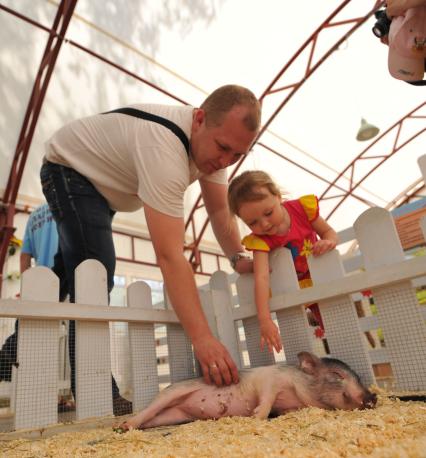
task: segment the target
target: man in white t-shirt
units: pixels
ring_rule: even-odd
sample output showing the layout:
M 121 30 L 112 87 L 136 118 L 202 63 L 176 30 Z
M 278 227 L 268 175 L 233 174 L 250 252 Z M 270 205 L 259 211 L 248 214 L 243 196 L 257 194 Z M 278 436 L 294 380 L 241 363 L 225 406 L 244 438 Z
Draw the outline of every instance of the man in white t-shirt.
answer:
M 199 180 L 205 205 L 216 237 L 224 252 L 232 261 L 235 269 L 241 273 L 249 271 L 252 265 L 244 256 L 237 224 L 230 214 L 227 203 L 227 177 L 225 169 L 248 153 L 259 131 L 261 112 L 260 104 L 251 91 L 240 86 L 228 85 L 215 90 L 199 107 L 140 104 L 74 121 L 57 131 L 46 144 L 46 160 L 40 172 L 43 190 L 58 227 L 59 243 L 65 263 L 70 289 L 71 302 L 74 302 L 74 269 L 85 259 L 98 259 L 107 268 L 109 292 L 113 286 L 115 256 L 112 235 L 112 219 L 115 211 L 135 211 L 143 206 L 148 227 L 157 258 L 171 302 L 186 332 L 190 338 L 207 383 L 213 382 L 218 386 L 238 381 L 237 368 L 226 348 L 213 336 L 201 307 L 192 269 L 183 252 L 184 232 L 184 192 L 193 181 Z M 118 389 L 113 380 L 113 398 L 120 400 Z M 71 328 L 70 351 L 73 352 L 74 338 Z M 116 414 L 127 411 L 116 408 Z

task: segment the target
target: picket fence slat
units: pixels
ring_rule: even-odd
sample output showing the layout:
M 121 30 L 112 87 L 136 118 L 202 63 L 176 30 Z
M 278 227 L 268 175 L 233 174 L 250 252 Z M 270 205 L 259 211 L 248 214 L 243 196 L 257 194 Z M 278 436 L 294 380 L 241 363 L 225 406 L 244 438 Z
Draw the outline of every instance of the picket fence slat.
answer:
M 156 359 L 156 354 L 155 331 L 153 323 L 129 323 L 128 327 L 129 331 L 131 366 L 133 387 L 133 412 L 139 411 L 148 405 L 158 393 L 159 389 L 159 382 Z M 146 309 L 152 309 L 152 300 L 150 287 L 144 281 L 139 281 L 130 285 L 127 291 L 128 295 L 127 298 L 128 306 L 141 310 Z
M 364 384 L 369 385 L 374 382 L 374 375 L 367 348 L 363 339 L 358 318 L 354 304 L 350 295 L 345 295 L 333 299 L 325 300 L 319 302 L 319 307 L 326 331 L 326 337 L 331 353 L 333 356 L 346 362 L 357 372 Z M 331 280 L 341 280 L 345 275 L 341 259 L 337 250 L 333 250 L 319 257 L 308 256 L 308 263 L 314 285 L 324 284 Z
M 57 422 L 57 395 L 58 391 L 57 380 L 58 371 L 59 321 L 32 320 L 20 319 L 19 324 L 17 359 L 18 365 L 14 367 L 13 374 L 16 385 L 14 386 L 12 394 L 13 398 L 12 407 L 15 413 L 14 423 L 15 429 L 43 427 Z M 25 271 L 22 277 L 21 290 L 21 299 L 34 301 L 32 306 L 36 308 L 38 302 L 58 301 L 59 283 L 57 277 L 48 269 L 44 267 L 37 267 Z
M 77 321 L 75 325 L 75 354 L 76 376 L 76 419 L 80 420 L 91 417 L 112 415 L 112 394 L 111 361 L 109 326 L 108 322 L 99 322 Z M 75 293 L 76 302 L 88 304 L 94 307 L 99 306 L 106 306 L 108 302 L 107 281 L 106 268 L 97 260 L 86 260 L 78 266 L 75 272 Z

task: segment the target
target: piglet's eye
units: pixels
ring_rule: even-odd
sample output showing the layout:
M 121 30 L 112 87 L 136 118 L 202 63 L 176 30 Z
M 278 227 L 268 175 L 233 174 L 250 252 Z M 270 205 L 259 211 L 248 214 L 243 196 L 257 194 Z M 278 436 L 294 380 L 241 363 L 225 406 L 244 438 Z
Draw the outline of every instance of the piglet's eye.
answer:
M 344 379 L 341 374 L 336 372 L 332 372 L 331 377 L 330 377 L 334 383 L 343 384 L 344 380 Z

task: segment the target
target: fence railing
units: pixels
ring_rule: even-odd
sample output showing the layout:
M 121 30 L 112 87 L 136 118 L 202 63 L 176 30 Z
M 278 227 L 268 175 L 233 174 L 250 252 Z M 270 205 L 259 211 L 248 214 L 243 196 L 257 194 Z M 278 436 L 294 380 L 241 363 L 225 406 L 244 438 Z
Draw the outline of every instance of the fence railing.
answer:
M 173 311 L 153 309 L 150 288 L 142 281 L 129 286 L 127 292 L 127 307 L 109 307 L 105 268 L 97 261 L 89 260 L 82 263 L 75 272 L 76 304 L 60 303 L 58 278 L 48 269 L 39 267 L 26 271 L 22 277 L 21 296 L 18 300 L 0 299 L 0 317 L 19 318 L 19 330 L 17 362 L 13 369 L 11 397 L 15 429 L 41 427 L 58 422 L 57 398 L 61 384 L 58 376 L 62 320 L 76 320 L 76 419 L 112 415 L 110 330 L 109 321 L 127 322 L 132 373 L 132 400 L 135 411 L 148 404 L 159 391 L 154 324 L 163 323 L 167 329 L 168 360 L 171 382 L 196 376 L 198 371 L 189 341 Z M 317 351 L 305 310 L 305 304 L 318 303 L 324 323 L 327 341 L 331 355 L 347 362 L 361 377 L 366 385 L 375 382 L 372 364 L 388 361 L 392 368 L 396 388 L 406 390 L 426 390 L 426 312 L 418 303 L 412 280 L 426 274 L 426 256 L 405 260 L 390 212 L 379 208 L 371 208 L 355 221 L 354 228 L 366 270 L 355 273 L 346 274 L 337 249 L 318 258 L 308 258 L 314 286 L 300 291 L 290 251 L 283 248 L 271 253 L 271 311 L 276 313 L 287 362 L 294 364 L 298 351 Z M 236 294 L 226 272 L 219 271 L 212 275 L 209 289 L 200 289 L 201 301 L 214 334 L 226 345 L 237 364 L 242 367 L 241 339 L 236 325 L 241 319 L 245 337 L 245 342 L 251 366 L 274 363 L 274 356 L 259 347 L 260 336 L 255 311 L 252 274 L 240 275 L 236 281 Z M 377 309 L 377 315 L 358 318 L 352 298 L 353 293 L 371 289 Z M 363 332 L 382 328 L 385 347 L 378 350 L 368 348 Z M 425 232 L 426 224 L 423 220 L 422 225 Z

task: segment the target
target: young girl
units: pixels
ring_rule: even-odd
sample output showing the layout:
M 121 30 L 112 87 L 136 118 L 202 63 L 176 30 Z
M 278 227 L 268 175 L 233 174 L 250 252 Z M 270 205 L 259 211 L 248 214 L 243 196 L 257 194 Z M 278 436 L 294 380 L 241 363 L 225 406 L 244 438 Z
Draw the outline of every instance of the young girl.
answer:
M 254 274 L 255 284 L 255 299 L 261 334 L 261 349 L 266 344 L 271 353 L 273 348 L 278 352 L 282 349 L 281 341 L 278 329 L 272 320 L 269 309 L 269 260 L 268 253 L 272 250 L 279 247 L 286 247 L 290 249 L 301 288 L 312 286 L 306 255 L 319 256 L 335 248 L 338 240 L 336 233 L 323 218 L 319 216 L 318 199 L 313 195 L 307 195 L 295 200 L 282 200 L 282 196 L 278 187 L 264 171 L 246 171 L 232 180 L 228 192 L 228 200 L 231 211 L 245 222 L 252 232 L 241 241 L 247 250 L 253 251 Z M 309 306 L 317 322 L 323 327 L 317 303 Z

